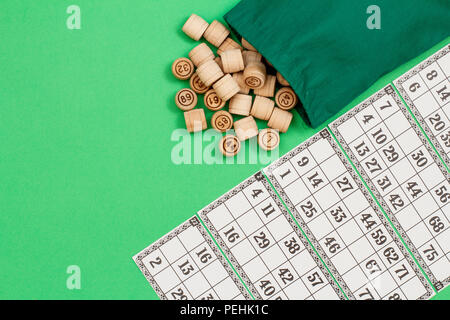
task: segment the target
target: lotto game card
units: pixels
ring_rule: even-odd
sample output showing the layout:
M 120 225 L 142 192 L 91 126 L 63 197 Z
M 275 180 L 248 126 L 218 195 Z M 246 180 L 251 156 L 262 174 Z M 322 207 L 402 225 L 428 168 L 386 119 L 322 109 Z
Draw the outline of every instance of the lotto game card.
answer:
M 286 210 L 262 173 L 259 172 L 236 187 L 198 213 L 233 265 L 256 299 L 294 299 L 298 300 L 309 299 L 341 299 L 345 298 L 316 254 L 290 215 Z
M 448 45 L 397 79 L 394 83 L 399 92 L 434 145 L 447 165 L 450 166 L 450 64 L 450 45 Z
M 221 254 L 196 216 L 183 224 L 133 257 L 139 268 L 161 299 L 168 300 L 220 300 L 251 299 L 250 295 L 233 271 L 226 260 Z
M 265 173 L 323 260 L 349 299 L 426 299 L 434 293 L 431 287 L 399 239 L 331 135 L 329 131 L 325 129 L 284 156 L 264 170 Z
M 392 222 L 437 290 L 443 289 L 450 281 L 450 177 L 446 168 L 440 160 L 391 85 L 388 85 L 340 118 L 329 126 L 343 147 Z M 421 87 L 426 85 L 422 82 Z

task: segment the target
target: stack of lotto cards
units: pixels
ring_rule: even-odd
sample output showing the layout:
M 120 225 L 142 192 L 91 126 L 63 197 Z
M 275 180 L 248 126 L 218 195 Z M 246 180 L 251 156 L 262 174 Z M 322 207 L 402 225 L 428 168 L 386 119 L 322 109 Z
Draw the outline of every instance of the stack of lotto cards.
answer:
M 200 211 L 192 218 L 132 258 L 161 299 L 298 299 L 387 299 L 392 300 L 427 299 L 450 284 L 450 44 L 442 49 L 335 121 L 326 128 Z

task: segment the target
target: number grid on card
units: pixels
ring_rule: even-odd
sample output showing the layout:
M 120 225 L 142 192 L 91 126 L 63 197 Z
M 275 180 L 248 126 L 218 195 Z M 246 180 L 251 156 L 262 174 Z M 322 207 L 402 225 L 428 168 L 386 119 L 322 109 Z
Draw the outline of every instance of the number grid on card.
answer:
M 288 207 L 315 248 L 350 299 L 382 298 L 425 299 L 431 296 L 434 292 L 373 199 L 328 130 L 325 129 L 297 147 L 264 170 L 270 181 Z M 409 278 L 402 282 L 395 278 L 397 269 L 405 273 L 411 273 Z M 373 242 L 378 241 L 369 237 L 373 228 L 378 239 L 384 239 L 378 249 Z M 371 228 L 365 231 L 364 223 L 370 224 Z
M 234 272 L 204 228 L 198 218 L 194 216 L 190 219 L 169 233 L 134 256 L 133 259 L 152 287 L 162 300 L 175 299 L 179 300 L 190 299 L 198 300 L 221 299 L 240 299 L 253 300 L 245 287 Z M 181 269 L 181 271 L 176 270 L 175 268 Z
M 450 168 L 450 79 L 450 44 L 446 46 L 433 55 L 404 74 L 394 81 L 395 86 L 404 100 L 432 143 L 438 151 L 446 165 Z
M 334 267 L 330 260 L 327 259 L 327 256 L 313 234 L 308 227 L 303 219 L 299 218 L 299 214 L 296 214 L 296 209 L 292 202 L 287 197 L 283 197 L 283 188 L 273 176 L 273 172 L 274 170 L 302 152 L 307 149 L 308 145 L 312 144 L 324 138 L 322 135 L 329 136 L 328 132 L 325 130 L 315 135 L 286 154 L 263 170 L 265 174 L 274 188 L 283 200 L 289 211 L 293 214 L 306 236 L 325 263 L 344 292 L 349 298 L 354 298 L 350 290 L 341 276 Z
M 211 204 L 198 213 L 201 218 L 244 281 L 253 294 L 258 299 L 345 299 L 345 297 L 288 212 L 262 173 L 258 172 Z
M 450 177 L 446 169 L 392 86 L 388 85 L 334 122 L 329 127 L 365 181 L 377 200 L 436 289 L 440 290 L 448 284 L 450 267 L 448 240 L 450 233 L 448 217 L 450 195 L 446 190 L 450 190 Z M 435 247 L 440 249 L 433 254 L 433 259 L 438 255 L 437 261 L 425 260 L 430 255 L 423 252 Z M 429 228 L 435 228 L 432 223 L 440 228 L 433 235 Z M 431 216 L 436 218 L 430 222 Z

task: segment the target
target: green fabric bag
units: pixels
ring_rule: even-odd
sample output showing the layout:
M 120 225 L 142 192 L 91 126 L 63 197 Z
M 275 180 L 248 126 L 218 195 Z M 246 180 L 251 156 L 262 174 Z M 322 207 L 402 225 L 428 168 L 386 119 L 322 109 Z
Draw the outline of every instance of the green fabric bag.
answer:
M 303 105 L 298 107 L 299 111 L 313 127 L 317 127 L 336 113 L 383 75 L 422 53 L 450 35 L 450 0 L 266 0 L 243 0 L 223 17 L 234 31 L 246 39 L 281 72 L 297 93 Z M 366 23 L 371 14 L 366 13 L 368 7 L 373 4 L 377 5 L 381 12 L 381 29 L 369 29 Z

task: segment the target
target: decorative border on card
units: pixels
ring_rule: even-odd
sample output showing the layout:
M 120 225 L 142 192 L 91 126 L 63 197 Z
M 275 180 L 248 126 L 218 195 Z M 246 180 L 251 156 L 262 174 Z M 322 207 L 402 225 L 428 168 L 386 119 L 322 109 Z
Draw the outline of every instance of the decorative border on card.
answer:
M 388 217 L 397 230 L 420 265 L 436 289 L 439 291 L 449 283 L 450 279 L 449 277 L 442 282 L 439 282 L 421 256 L 417 249 L 408 236 L 383 198 L 354 154 L 338 130 L 339 126 L 376 101 L 387 95 L 391 95 L 398 107 L 406 117 L 411 126 L 421 141 L 424 146 L 428 151 L 437 165 L 449 182 L 450 177 L 446 169 L 422 133 L 420 129 L 403 103 L 400 98 L 396 93 L 392 85 L 390 84 L 373 95 L 332 123 L 329 126 L 338 141 L 344 149 L 350 159 L 357 169 L 386 213 Z
M 163 245 L 173 239 L 186 230 L 191 227 L 197 228 L 220 262 L 226 271 L 246 300 L 253 300 L 242 283 L 231 268 L 226 260 L 220 252 L 215 244 L 201 224 L 199 219 L 195 216 L 194 216 L 170 232 L 134 256 L 133 259 L 147 280 L 161 299 L 164 300 L 168 300 L 168 299 L 146 267 L 142 260 L 147 256 L 158 249 Z
M 425 300 L 429 298 L 434 295 L 434 291 L 415 262 L 402 242 L 392 227 L 389 221 L 388 221 L 371 195 L 368 191 L 360 177 L 354 169 L 351 164 L 334 139 L 330 140 L 329 138 L 329 143 L 333 148 L 359 188 L 374 211 L 382 223 L 410 266 L 426 289 L 428 291 L 417 300 Z
M 291 212 L 303 231 L 326 265 L 349 299 L 355 299 L 354 295 L 332 262 L 299 213 L 288 197 L 284 196 L 283 189 L 274 176 L 273 171 L 280 166 L 288 161 L 296 155 L 300 153 L 318 141 L 324 139 L 332 139 L 330 133 L 325 129 L 324 129 L 295 148 L 267 167 L 263 170 L 265 174 L 286 205 L 289 211 Z
M 315 252 L 308 240 L 304 235 L 302 231 L 294 220 L 290 214 L 286 209 L 283 203 L 277 195 L 272 187 L 261 171 L 255 175 L 260 175 L 263 179 L 260 180 L 272 198 L 276 203 L 282 213 L 286 219 L 293 229 L 295 233 L 299 238 L 316 264 L 325 276 L 330 284 L 341 300 L 346 300 L 345 296 L 336 283 L 333 279 L 329 272 L 320 258 Z
M 243 280 L 245 284 L 250 290 L 253 296 L 258 300 L 262 300 L 262 297 L 252 283 L 250 279 L 236 259 L 227 245 L 213 225 L 207 216 L 208 213 L 224 203 L 235 195 L 239 193 L 241 190 L 255 182 L 250 179 L 247 179 L 238 186 L 242 189 L 235 188 L 231 190 L 215 201 L 206 207 L 201 210 L 197 213 L 200 217 L 226 256 L 231 262 L 237 272 Z
M 395 243 L 402 253 L 428 292 L 418 299 L 426 299 L 432 296 L 434 292 L 418 267 L 398 237 L 372 197 L 344 153 L 342 151 L 331 135 L 329 129 L 325 129 L 311 139 L 307 141 L 290 152 L 288 157 L 283 157 L 280 162 L 277 162 L 267 168 L 270 173 L 270 179 L 274 185 L 276 185 L 279 190 L 283 190 L 271 172 L 279 166 L 288 161 L 296 155 L 306 149 L 319 140 L 318 138 L 326 139 L 337 155 L 348 172 L 352 177 L 358 187 L 364 195 L 366 199 L 375 212 Z M 311 233 L 303 220 L 295 207 L 287 197 L 283 197 L 283 200 L 287 203 L 290 210 L 295 213 L 295 218 L 302 221 L 302 227 L 304 226 Z M 309 237 L 314 237 L 314 240 L 320 248 L 321 250 L 321 255 L 327 257 L 320 245 L 312 234 L 308 234 Z M 356 299 L 348 287 L 349 293 L 345 292 L 353 299 Z M 332 265 L 331 261 L 329 261 L 331 265 L 330 269 L 333 269 L 334 273 L 338 274 L 338 272 Z
M 441 156 L 444 162 L 450 167 L 450 158 L 442 146 L 441 142 L 437 138 L 430 128 L 410 97 L 403 85 L 407 80 L 416 75 L 423 70 L 447 54 L 450 54 L 450 45 L 446 45 L 445 47 L 433 55 L 425 61 L 421 63 L 394 81 L 395 86 L 403 99 L 404 100 L 434 146 Z
M 241 276 L 248 287 L 252 288 L 252 292 L 257 299 L 263 299 L 256 289 L 253 284 L 245 273 L 240 265 L 224 241 L 207 216 L 209 212 L 223 204 L 232 197 L 240 192 L 250 185 L 257 181 L 261 182 L 263 184 L 270 196 L 275 202 L 284 216 L 286 217 L 293 230 L 299 237 L 302 242 L 317 265 L 323 273 L 334 290 L 343 301 L 345 297 L 328 272 L 298 227 L 292 219 L 280 200 L 273 190 L 261 171 L 260 171 L 255 174 L 203 209 L 198 213 L 203 221 L 235 267 L 235 268 Z

